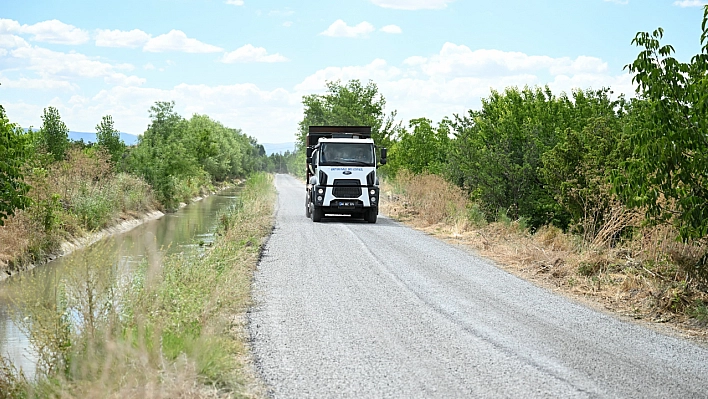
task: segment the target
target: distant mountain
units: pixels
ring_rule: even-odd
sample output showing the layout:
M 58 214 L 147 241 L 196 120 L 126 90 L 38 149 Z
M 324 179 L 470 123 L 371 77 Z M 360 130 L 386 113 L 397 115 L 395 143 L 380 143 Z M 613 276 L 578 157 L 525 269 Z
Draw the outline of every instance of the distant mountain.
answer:
M 70 131 L 69 134 L 69 139 L 73 141 L 78 141 L 82 140 L 87 143 L 91 142 L 94 143 L 97 141 L 95 133 L 78 132 Z M 136 144 L 138 140 L 138 136 L 126 133 L 120 133 L 120 137 L 128 146 Z
M 286 142 L 284 143 L 262 143 L 263 146 L 268 156 L 274 153 L 284 154 L 286 151 L 295 152 L 295 142 Z M 73 141 L 78 141 L 82 140 L 87 143 L 94 143 L 97 141 L 95 133 L 81 132 L 69 131 L 69 139 Z M 121 139 L 129 146 L 137 144 L 138 140 L 138 136 L 136 135 L 125 133 L 120 133 Z
M 274 153 L 278 153 L 282 154 L 287 151 L 294 152 L 295 150 L 295 142 L 287 142 L 283 143 L 260 143 L 264 148 L 267 153 L 265 154 L 269 156 Z

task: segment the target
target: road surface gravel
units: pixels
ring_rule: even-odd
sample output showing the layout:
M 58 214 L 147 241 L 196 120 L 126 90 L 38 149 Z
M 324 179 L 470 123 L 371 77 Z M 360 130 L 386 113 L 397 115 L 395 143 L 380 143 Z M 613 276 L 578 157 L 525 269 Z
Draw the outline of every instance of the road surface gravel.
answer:
M 273 398 L 465 398 L 478 397 L 559 398 L 708 398 L 708 349 L 590 309 L 531 284 L 495 267 L 492 262 L 381 216 L 377 224 L 340 218 L 326 218 L 315 224 L 304 216 L 304 185 L 290 176 L 277 175 L 275 181 L 278 194 L 276 225 L 257 270 L 254 283 L 254 305 L 249 314 L 249 324 L 256 364 Z

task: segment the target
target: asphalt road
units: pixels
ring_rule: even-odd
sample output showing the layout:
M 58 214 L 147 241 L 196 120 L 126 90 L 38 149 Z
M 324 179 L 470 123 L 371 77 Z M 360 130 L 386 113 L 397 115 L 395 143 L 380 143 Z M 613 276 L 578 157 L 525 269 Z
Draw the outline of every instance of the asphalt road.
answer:
M 591 310 L 537 287 L 496 268 L 492 262 L 380 216 L 377 224 L 331 218 L 315 224 L 304 216 L 304 186 L 290 176 L 278 175 L 275 182 L 279 193 L 276 227 L 257 270 L 254 285 L 255 304 L 248 317 L 256 363 L 274 398 L 470 398 L 475 397 L 550 398 L 625 397 L 632 398 L 708 398 L 708 349 Z

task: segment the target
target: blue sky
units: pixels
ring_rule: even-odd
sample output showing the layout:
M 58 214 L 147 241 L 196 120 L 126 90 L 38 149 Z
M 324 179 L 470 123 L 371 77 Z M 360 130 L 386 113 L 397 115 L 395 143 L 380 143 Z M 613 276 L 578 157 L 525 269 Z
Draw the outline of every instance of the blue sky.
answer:
M 556 92 L 611 86 L 615 93 L 634 93 L 631 78 L 622 67 L 634 60 L 640 49 L 629 44 L 637 32 L 665 28 L 664 43 L 674 44 L 679 59 L 687 61 L 700 51 L 702 7 L 708 0 L 539 0 L 478 1 L 468 0 L 346 0 L 314 1 L 261 0 L 129 0 L 114 2 L 87 0 L 0 0 L 0 102 L 6 109 L 10 120 L 25 127 L 40 126 L 43 107 L 56 106 L 70 130 L 93 132 L 103 115 L 112 115 L 119 131 L 141 135 L 149 123 L 148 108 L 156 101 L 174 101 L 180 115 L 205 114 L 230 127 L 239 128 L 262 143 L 293 142 L 298 123 L 302 118 L 302 95 L 324 92 L 326 80 L 374 80 L 387 101 L 387 111 L 395 110 L 403 122 L 424 116 L 437 122 L 444 117 L 478 108 L 491 89 L 502 90 L 507 86 L 548 85 Z

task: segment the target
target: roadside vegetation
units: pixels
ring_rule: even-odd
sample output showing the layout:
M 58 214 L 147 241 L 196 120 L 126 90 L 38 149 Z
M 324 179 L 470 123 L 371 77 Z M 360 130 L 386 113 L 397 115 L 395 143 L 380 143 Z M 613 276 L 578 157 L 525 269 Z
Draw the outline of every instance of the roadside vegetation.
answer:
M 700 53 L 686 63 L 673 58 L 674 47 L 662 43 L 663 29 L 638 33 L 632 42 L 640 51 L 637 59 L 626 66 L 638 87 L 635 99 L 614 95 L 611 88 L 577 89 L 569 93 L 553 93 L 549 87 L 509 87 L 502 91 L 494 91 L 482 101 L 482 109 L 444 118 L 437 123 L 424 117 L 411 120 L 406 124 L 394 122 L 396 112 L 384 112 L 386 101 L 374 82 L 329 82 L 326 94 L 306 96 L 303 100 L 305 115 L 300 125 L 298 157 L 303 157 L 304 133 L 309 125 L 371 125 L 376 143 L 389 148 L 389 163 L 378 170 L 385 176 L 383 198 L 386 214 L 471 246 L 519 274 L 561 290 L 597 300 L 606 307 L 630 316 L 661 322 L 674 322 L 705 338 L 708 324 L 708 145 L 705 138 L 708 132 L 708 7 L 704 8 Z
M 135 146 L 128 147 L 123 143 L 110 115 L 104 116 L 96 127 L 97 143 L 71 142 L 68 137 L 69 130 L 54 107 L 44 109 L 41 128 L 25 130 L 9 121 L 0 104 L 0 121 L 1 155 L 5 162 L 0 162 L 1 191 L 0 214 L 0 273 L 7 275 L 45 261 L 59 253 L 61 243 L 155 210 L 170 211 L 191 200 L 257 171 L 266 170 L 271 163 L 262 146 L 239 130 L 226 127 L 205 115 L 194 115 L 188 120 L 174 112 L 174 102 L 157 102 L 150 109 L 151 122 Z
M 272 229 L 275 194 L 271 176 L 262 172 L 253 175 L 246 182 L 237 204 L 219 217 L 219 230 L 214 245 L 187 253 L 171 255 L 158 262 L 145 261 L 137 271 L 122 276 L 117 268 L 96 267 L 103 262 L 88 258 L 66 275 L 56 279 L 49 289 L 41 283 L 23 284 L 14 294 L 18 308 L 14 315 L 16 324 L 27 334 L 38 358 L 37 377 L 31 380 L 0 356 L 0 397 L 113 397 L 117 398 L 192 397 L 207 398 L 264 396 L 264 391 L 253 370 L 248 346 L 245 313 L 250 303 L 251 276 L 259 258 L 262 243 Z
M 7 293 L 14 302 L 13 321 L 28 338 L 36 359 L 36 372 L 31 379 L 0 353 L 0 397 L 246 397 L 262 395 L 258 380 L 251 371 L 245 328 L 245 312 L 249 304 L 251 275 L 260 255 L 261 242 L 271 231 L 274 194 L 271 176 L 262 171 L 274 168 L 276 158 L 266 156 L 263 146 L 237 129 L 228 128 L 204 115 L 194 115 L 188 120 L 175 113 L 173 102 L 158 102 L 150 108 L 151 123 L 134 147 L 124 145 L 110 115 L 103 117 L 96 127 L 97 143 L 72 142 L 56 108 L 45 108 L 40 129 L 23 129 L 9 121 L 0 104 L 0 249 L 0 272 L 4 276 L 27 269 L 60 254 L 60 244 L 157 210 L 169 212 L 194 198 L 245 180 L 237 205 L 219 216 L 218 237 L 213 246 L 201 247 L 200 251 L 144 262 L 138 271 L 125 271 L 116 265 L 105 267 L 105 259 L 83 258 L 64 275 L 43 279 L 30 278 L 17 285 L 17 291 Z M 36 269 L 31 273 L 49 273 L 43 269 Z

